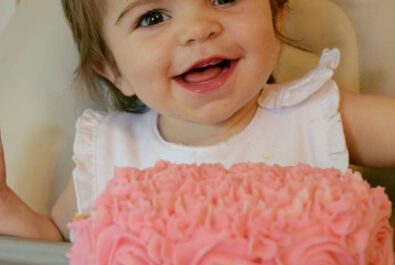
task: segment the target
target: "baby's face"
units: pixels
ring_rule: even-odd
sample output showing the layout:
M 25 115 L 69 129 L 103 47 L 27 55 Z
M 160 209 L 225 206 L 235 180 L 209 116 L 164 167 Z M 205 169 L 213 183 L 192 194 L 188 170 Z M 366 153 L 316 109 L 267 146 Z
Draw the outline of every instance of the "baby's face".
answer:
M 113 54 L 121 75 L 114 83 L 126 96 L 134 93 L 147 105 L 160 114 L 191 121 L 210 124 L 218 123 L 227 119 L 253 99 L 266 82 L 275 65 L 279 48 L 279 42 L 274 33 L 269 0 L 108 0 L 108 10 L 103 22 L 104 40 Z

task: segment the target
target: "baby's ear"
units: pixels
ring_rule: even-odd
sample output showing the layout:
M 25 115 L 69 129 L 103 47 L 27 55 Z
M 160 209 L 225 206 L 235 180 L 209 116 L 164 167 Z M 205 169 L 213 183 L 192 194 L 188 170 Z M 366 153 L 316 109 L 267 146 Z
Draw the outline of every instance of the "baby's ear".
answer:
M 116 81 L 117 79 L 116 75 L 112 69 L 108 65 L 103 63 L 104 62 L 93 62 L 92 64 L 92 68 L 94 69 L 96 73 L 108 80 L 115 85 L 116 85 Z

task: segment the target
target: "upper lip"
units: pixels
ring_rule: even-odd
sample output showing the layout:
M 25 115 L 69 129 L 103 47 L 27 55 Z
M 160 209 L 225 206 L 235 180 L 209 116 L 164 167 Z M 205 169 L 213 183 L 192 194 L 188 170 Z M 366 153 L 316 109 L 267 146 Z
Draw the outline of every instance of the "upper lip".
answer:
M 219 63 L 224 60 L 234 60 L 232 59 L 227 57 L 221 56 L 210 56 L 210 57 L 203 59 L 199 60 L 193 64 L 180 74 L 176 76 L 180 76 L 195 68 L 201 68 L 206 67 L 211 65 L 215 65 Z

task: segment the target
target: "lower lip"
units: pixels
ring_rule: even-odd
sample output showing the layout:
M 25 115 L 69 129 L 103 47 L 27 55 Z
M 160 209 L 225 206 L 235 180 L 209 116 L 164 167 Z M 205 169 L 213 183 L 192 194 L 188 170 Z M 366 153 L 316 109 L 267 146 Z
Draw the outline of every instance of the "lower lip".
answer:
M 203 82 L 194 83 L 186 82 L 183 77 L 177 77 L 173 78 L 176 82 L 184 88 L 189 91 L 197 94 L 201 94 L 211 92 L 216 90 L 220 88 L 231 77 L 234 71 L 238 64 L 239 60 L 240 59 L 235 59 L 237 60 L 232 60 L 228 68 L 224 68 L 220 74 L 212 79 L 206 80 Z

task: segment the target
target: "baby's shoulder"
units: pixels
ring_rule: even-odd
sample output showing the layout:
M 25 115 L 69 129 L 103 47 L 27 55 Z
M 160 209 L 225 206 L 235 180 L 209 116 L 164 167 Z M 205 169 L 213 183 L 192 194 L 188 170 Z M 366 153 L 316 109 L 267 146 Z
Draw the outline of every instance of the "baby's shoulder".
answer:
M 74 143 L 74 155 L 81 157 L 94 159 L 94 154 L 90 150 L 97 150 L 104 146 L 110 145 L 124 141 L 129 141 L 134 139 L 138 139 L 145 135 L 150 131 L 149 128 L 153 126 L 155 119 L 155 114 L 152 110 L 142 114 L 114 111 L 99 111 L 90 109 L 86 109 L 77 120 Z
M 145 113 L 134 113 L 119 111 L 104 111 L 100 110 L 86 109 L 77 120 L 77 129 L 81 127 L 86 127 L 98 129 L 101 127 L 108 127 L 121 128 L 125 126 L 130 127 L 132 124 L 136 126 L 141 125 L 148 123 L 153 114 L 151 110 Z

